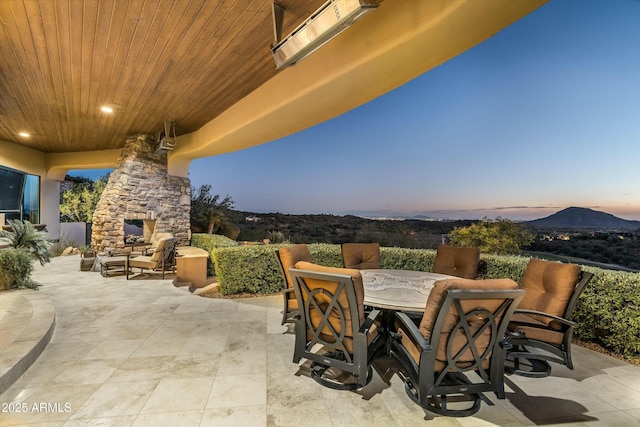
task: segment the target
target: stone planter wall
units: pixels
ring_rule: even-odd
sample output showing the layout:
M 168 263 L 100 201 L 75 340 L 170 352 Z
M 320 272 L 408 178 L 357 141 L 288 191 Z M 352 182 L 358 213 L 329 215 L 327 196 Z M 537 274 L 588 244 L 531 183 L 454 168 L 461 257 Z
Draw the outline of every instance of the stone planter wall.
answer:
M 152 135 L 142 134 L 129 137 L 116 166 L 96 207 L 93 217 L 91 247 L 99 251 L 105 248 L 122 248 L 124 244 L 124 219 L 152 220 L 144 223 L 151 223 L 157 232 L 169 232 L 175 236 L 179 245 L 187 243 L 190 226 L 190 203 L 191 199 L 189 178 L 170 176 L 167 172 L 166 154 L 154 155 L 151 150 L 154 143 Z

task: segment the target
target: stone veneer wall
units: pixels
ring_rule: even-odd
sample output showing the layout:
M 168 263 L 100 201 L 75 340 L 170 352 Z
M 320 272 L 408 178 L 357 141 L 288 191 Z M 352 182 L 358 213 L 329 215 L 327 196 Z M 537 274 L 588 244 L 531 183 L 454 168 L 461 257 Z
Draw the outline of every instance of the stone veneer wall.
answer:
M 187 244 L 190 227 L 190 178 L 168 176 L 166 154 L 156 156 L 151 151 L 154 144 L 153 135 L 141 134 L 128 137 L 116 167 L 110 175 L 107 185 L 96 207 L 93 217 L 91 247 L 98 250 L 106 248 L 120 248 L 124 246 L 124 219 L 155 219 L 155 228 L 157 232 L 169 232 L 175 236 L 178 244 Z

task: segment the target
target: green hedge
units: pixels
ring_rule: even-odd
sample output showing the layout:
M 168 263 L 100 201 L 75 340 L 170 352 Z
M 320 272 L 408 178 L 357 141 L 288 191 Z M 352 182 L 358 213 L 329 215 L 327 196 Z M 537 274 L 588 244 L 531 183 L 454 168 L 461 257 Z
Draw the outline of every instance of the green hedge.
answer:
M 578 303 L 574 317 L 578 325 L 574 334 L 581 339 L 595 342 L 616 353 L 628 357 L 640 357 L 640 273 L 621 272 L 583 266 L 584 270 L 594 273 L 594 277 L 586 287 Z M 212 249 L 212 256 L 218 276 L 221 292 L 226 295 L 249 292 L 249 293 L 268 294 L 283 290 L 284 283 L 273 252 L 283 245 L 262 245 Z M 381 252 L 381 268 L 431 271 L 435 257 L 435 249 L 411 249 L 382 247 Z M 507 277 L 520 282 L 530 258 L 521 256 L 505 256 L 482 254 L 479 278 L 502 278 Z M 340 246 L 327 244 L 310 244 L 309 248 L 313 262 L 328 266 L 342 266 Z
M 239 246 L 237 242 L 225 236 L 213 234 L 199 233 L 193 233 L 191 239 L 191 246 L 200 248 L 205 250 L 209 253 L 209 257 L 207 261 L 207 272 L 208 276 L 215 276 L 215 269 L 212 260 L 212 250 L 218 248 Z
M 640 357 L 640 273 L 635 273 L 607 270 L 594 267 L 583 266 L 584 270 L 591 272 L 595 275 L 583 291 L 573 319 L 577 322 L 576 335 L 581 339 L 598 343 L 604 347 L 627 357 Z
M 0 289 L 25 288 L 37 289 L 37 285 L 31 281 L 31 274 L 33 270 L 33 257 L 28 249 L 22 248 L 7 248 L 0 251 Z

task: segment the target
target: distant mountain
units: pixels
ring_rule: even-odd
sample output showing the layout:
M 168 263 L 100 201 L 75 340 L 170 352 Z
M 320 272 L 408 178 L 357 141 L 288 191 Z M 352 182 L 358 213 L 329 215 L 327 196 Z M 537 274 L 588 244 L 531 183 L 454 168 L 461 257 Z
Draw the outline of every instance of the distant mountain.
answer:
M 526 222 L 527 225 L 538 227 L 569 228 L 588 228 L 608 230 L 617 229 L 640 229 L 640 221 L 625 220 L 608 213 L 593 210 L 587 208 L 573 207 L 569 207 L 547 217 L 531 221 Z

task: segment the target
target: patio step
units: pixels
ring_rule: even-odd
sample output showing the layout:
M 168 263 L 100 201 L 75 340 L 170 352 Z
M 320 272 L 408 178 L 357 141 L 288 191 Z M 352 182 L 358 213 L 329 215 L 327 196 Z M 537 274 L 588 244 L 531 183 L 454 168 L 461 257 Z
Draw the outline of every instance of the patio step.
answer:
M 55 307 L 46 295 L 39 292 L 27 289 L 7 290 L 0 292 L 0 349 L 0 394 L 6 390 L 28 369 L 44 350 L 51 338 L 55 325 Z

